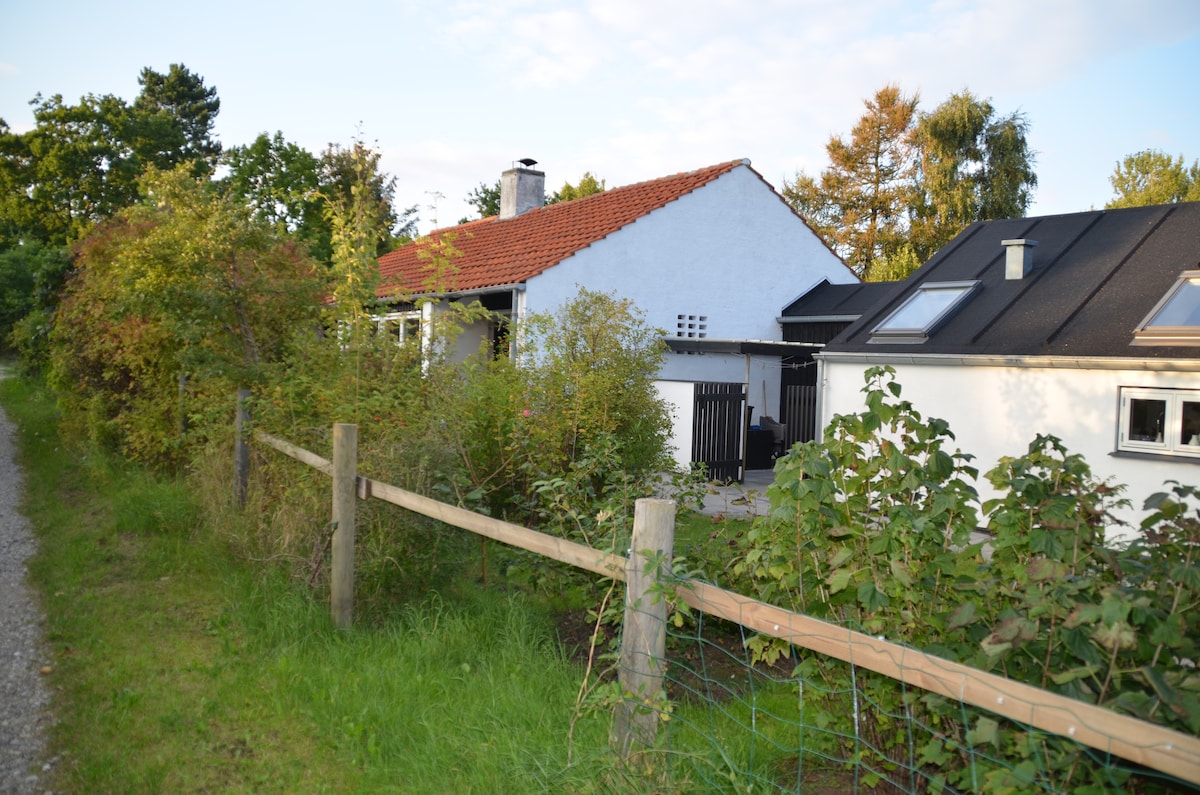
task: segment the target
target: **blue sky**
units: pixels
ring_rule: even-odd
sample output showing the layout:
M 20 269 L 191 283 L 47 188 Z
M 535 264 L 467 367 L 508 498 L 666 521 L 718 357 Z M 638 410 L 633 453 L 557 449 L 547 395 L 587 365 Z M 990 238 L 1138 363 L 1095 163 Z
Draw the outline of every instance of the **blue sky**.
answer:
M 777 189 L 799 169 L 815 175 L 827 164 L 825 146 L 831 134 L 847 134 L 862 113 L 863 101 L 889 82 L 919 96 L 926 111 L 963 88 L 991 101 L 1000 113 L 1026 113 L 1039 181 L 1031 214 L 1053 214 L 1101 207 L 1113 194 L 1108 179 L 1123 156 L 1151 147 L 1192 161 L 1200 157 L 1200 4 L 1192 0 L 941 0 L 902 2 L 887 0 L 587 0 L 554 3 L 525 0 L 315 3 L 212 0 L 188 5 L 122 0 L 107 3 L 0 0 L 0 116 L 16 131 L 33 126 L 29 102 L 38 92 L 74 102 L 87 93 L 137 97 L 139 70 L 182 63 L 217 89 L 222 105 L 215 131 L 225 147 L 249 143 L 261 132 L 282 134 L 317 155 L 331 142 L 347 145 L 357 136 L 382 151 L 384 169 L 397 178 L 397 205 L 419 207 L 422 231 L 454 222 L 471 211 L 463 199 L 480 182 L 492 183 L 520 157 L 536 158 L 551 190 L 589 171 L 614 187 L 744 157 Z

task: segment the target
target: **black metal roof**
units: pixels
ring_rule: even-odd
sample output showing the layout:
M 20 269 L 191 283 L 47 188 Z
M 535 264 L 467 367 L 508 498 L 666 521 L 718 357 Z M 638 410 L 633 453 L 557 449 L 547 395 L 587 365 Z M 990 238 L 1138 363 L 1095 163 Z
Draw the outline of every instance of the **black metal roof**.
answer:
M 832 317 L 841 318 L 857 318 L 877 304 L 902 283 L 898 282 L 881 282 L 877 283 L 857 282 L 845 284 L 831 284 L 827 280 L 823 281 L 786 307 L 782 313 L 784 320 L 798 322 L 827 320 Z
M 828 352 L 868 352 L 876 354 L 943 354 L 997 356 L 1116 357 L 1158 359 L 1200 359 L 1200 347 L 1131 346 L 1134 330 L 1185 271 L 1200 268 L 1200 203 L 1180 204 L 979 222 L 971 225 L 825 347 Z M 924 283 L 979 280 L 979 290 L 923 342 L 871 343 L 871 331 Z M 1000 241 L 1019 239 L 1034 240 L 1032 270 L 1022 279 L 1005 279 L 1006 250 Z

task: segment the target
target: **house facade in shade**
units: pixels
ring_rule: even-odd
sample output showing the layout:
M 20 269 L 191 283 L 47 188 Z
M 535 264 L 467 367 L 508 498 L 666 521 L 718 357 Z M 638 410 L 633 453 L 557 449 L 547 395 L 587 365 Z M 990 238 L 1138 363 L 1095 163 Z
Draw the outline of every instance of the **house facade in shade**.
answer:
M 673 443 L 679 463 L 730 461 L 745 463 L 748 442 L 744 419 L 752 405 L 752 423 L 762 416 L 781 416 L 781 357 L 803 346 L 783 340 L 779 319 L 780 295 L 800 296 L 821 283 L 855 283 L 858 279 L 745 159 L 616 188 L 568 202 L 544 205 L 545 174 L 526 164 L 505 171 L 501 179 L 501 215 L 431 232 L 426 241 L 400 248 L 380 258 L 381 298 L 426 299 L 423 319 L 413 303 L 398 303 L 386 317 L 401 336 L 417 331 L 449 303 L 479 301 L 493 316 L 470 327 L 457 339 L 458 355 L 465 356 L 488 344 L 499 351 L 519 337 L 510 331 L 532 313 L 550 314 L 576 297 L 582 287 L 633 301 L 650 325 L 664 330 L 671 350 L 658 373 L 656 387 L 673 409 Z M 731 424 L 718 451 L 698 449 L 710 411 L 724 411 Z M 455 250 L 435 269 L 429 254 L 449 246 Z
M 974 223 L 818 352 L 820 424 L 826 425 L 835 414 L 862 411 L 863 371 L 874 365 L 892 365 L 905 397 L 923 416 L 947 419 L 961 451 L 973 454 L 982 474 L 1003 457 L 1022 455 L 1038 433 L 1058 436 L 1070 452 L 1081 454 L 1097 476 L 1125 486 L 1132 507 L 1117 514 L 1129 526 L 1110 529 L 1111 538 L 1129 537 L 1144 515 L 1143 500 L 1170 480 L 1200 485 L 1200 202 Z M 983 500 L 994 494 L 982 476 L 978 483 Z
M 782 362 L 781 412 L 787 419 L 784 431 L 785 449 L 796 443 L 821 438 L 824 425 L 818 418 L 819 368 L 816 357 L 827 344 L 899 286 L 898 282 L 861 282 L 838 284 L 823 282 L 784 308 L 780 320 L 784 340 L 804 346 L 784 356 Z

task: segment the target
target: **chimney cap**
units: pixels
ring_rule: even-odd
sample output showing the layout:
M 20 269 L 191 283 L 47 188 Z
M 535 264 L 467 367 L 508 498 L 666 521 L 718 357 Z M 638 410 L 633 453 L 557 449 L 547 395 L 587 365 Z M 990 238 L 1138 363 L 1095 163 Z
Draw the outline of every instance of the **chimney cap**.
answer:
M 1033 247 L 1037 247 L 1037 241 L 1026 239 L 1007 239 L 1000 242 L 1006 249 L 1005 260 L 1005 280 L 1021 280 L 1033 270 Z
M 527 167 L 531 167 L 537 164 L 538 161 L 534 160 L 536 159 L 526 157 L 515 161 Z

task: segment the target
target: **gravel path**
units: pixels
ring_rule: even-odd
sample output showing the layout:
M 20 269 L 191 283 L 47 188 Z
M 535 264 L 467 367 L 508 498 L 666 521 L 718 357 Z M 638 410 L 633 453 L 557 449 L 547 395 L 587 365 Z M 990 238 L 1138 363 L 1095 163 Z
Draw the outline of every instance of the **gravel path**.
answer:
M 19 511 L 23 476 L 15 461 L 15 429 L 0 408 L 0 795 L 33 795 L 46 789 L 38 777 L 50 767 L 42 762 L 45 756 L 45 730 L 48 723 L 49 691 L 40 670 L 48 664 L 42 640 L 42 617 L 31 590 L 25 583 L 26 562 L 36 552 L 36 544 L 27 520 Z M 0 378 L 5 376 L 0 367 Z

